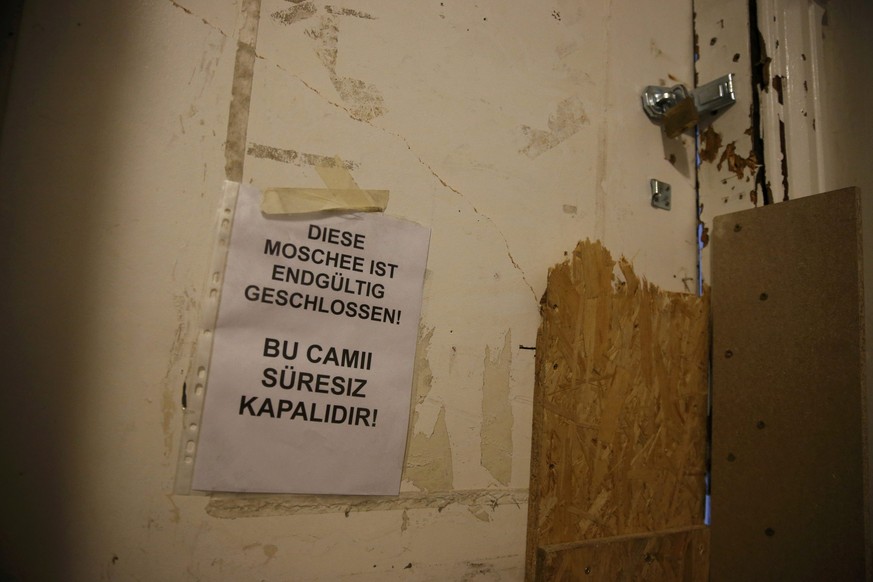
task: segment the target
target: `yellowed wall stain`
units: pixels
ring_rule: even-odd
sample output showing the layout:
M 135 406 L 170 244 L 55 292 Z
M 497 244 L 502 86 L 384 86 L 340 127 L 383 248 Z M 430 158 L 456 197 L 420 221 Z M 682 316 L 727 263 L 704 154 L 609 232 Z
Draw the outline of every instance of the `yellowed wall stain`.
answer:
M 511 331 L 506 332 L 502 348 L 492 355 L 491 346 L 486 346 L 484 362 L 482 408 L 483 420 L 480 434 L 481 442 L 481 463 L 497 481 L 504 485 L 508 485 L 511 477 L 513 452 L 512 433 L 514 421 L 509 399 L 511 356 Z
M 414 409 L 411 422 L 412 434 L 407 447 L 406 465 L 403 472 L 403 479 L 410 482 L 423 491 L 446 491 L 452 489 L 453 475 L 451 447 L 445 418 L 446 408 L 442 405 L 431 435 L 415 432 L 421 406 L 427 398 L 432 386 L 433 376 L 427 356 L 431 340 L 434 332 L 433 328 L 426 331 L 423 327 L 420 332 L 417 350 L 417 360 L 413 379 L 414 393 Z
M 526 125 L 522 126 L 522 132 L 529 141 L 521 151 L 531 158 L 535 158 L 558 145 L 579 131 L 588 120 L 580 99 L 574 96 L 563 100 L 557 106 L 555 112 L 548 118 L 548 130 L 537 129 Z
M 420 433 L 414 434 L 410 442 L 407 463 L 404 472 L 404 478 L 423 491 L 445 491 L 453 488 L 453 475 L 451 446 L 445 418 L 446 411 L 443 405 L 440 410 L 432 435 L 427 435 Z

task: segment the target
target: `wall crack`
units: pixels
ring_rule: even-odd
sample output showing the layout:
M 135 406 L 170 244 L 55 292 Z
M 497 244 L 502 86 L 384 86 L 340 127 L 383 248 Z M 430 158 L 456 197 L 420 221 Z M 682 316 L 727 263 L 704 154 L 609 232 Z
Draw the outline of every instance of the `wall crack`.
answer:
M 491 225 L 500 237 L 506 249 L 507 256 L 513 266 L 519 273 L 524 282 L 530 290 L 536 303 L 539 304 L 539 299 L 535 291 L 527 278 L 525 273 L 513 256 L 507 239 L 503 232 L 496 224 L 493 219 L 479 211 L 473 203 L 459 190 L 451 185 L 437 173 L 435 169 L 422 158 L 413 148 L 407 139 L 403 136 L 373 124 L 370 125 L 402 141 L 409 151 L 430 174 L 436 179 L 446 188 L 454 193 L 468 205 L 474 214 L 483 218 Z
M 189 15 L 202 21 L 201 22 L 217 32 L 227 39 L 236 41 L 232 36 L 218 26 L 212 23 L 205 18 L 196 14 L 186 7 L 173 0 L 167 0 L 171 5 Z
M 539 298 L 531 284 L 528 280 L 524 271 L 513 256 L 507 239 L 503 232 L 499 229 L 493 219 L 479 211 L 460 190 L 450 184 L 438 174 L 436 170 L 419 155 L 405 137 L 397 133 L 375 124 L 370 119 L 362 119 L 354 115 L 352 111 L 341 104 L 334 101 L 296 74 L 256 53 L 257 58 L 262 60 L 293 78 L 322 99 L 328 104 L 346 113 L 350 119 L 380 131 L 401 141 L 422 167 L 426 169 L 441 185 L 455 194 L 467 204 L 474 213 L 487 221 L 495 230 L 501 239 L 506 249 L 507 256 L 514 269 L 518 271 L 522 279 L 530 290 L 535 302 L 539 305 Z

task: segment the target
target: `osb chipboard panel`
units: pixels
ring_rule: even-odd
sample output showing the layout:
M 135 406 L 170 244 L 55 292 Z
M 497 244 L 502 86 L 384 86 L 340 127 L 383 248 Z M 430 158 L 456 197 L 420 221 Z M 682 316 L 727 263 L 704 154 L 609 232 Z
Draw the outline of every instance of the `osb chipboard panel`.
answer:
M 544 547 L 539 550 L 537 579 L 553 582 L 575 582 L 581 580 L 596 582 L 634 582 L 641 581 L 674 582 L 694 580 L 706 580 L 709 566 L 708 547 L 709 530 L 704 525 L 693 528 L 649 535 L 628 536 Z
M 528 580 L 534 575 L 537 547 L 697 525 L 703 522 L 707 392 L 708 300 L 696 296 L 664 292 L 638 277 L 626 259 L 616 262 L 599 242 L 580 242 L 570 258 L 552 269 L 541 305 L 542 322 L 537 341 L 527 559 Z
M 865 549 L 863 483 L 863 327 L 859 198 L 854 188 L 717 217 L 714 223 L 712 301 L 713 315 L 712 580 L 865 580 Z

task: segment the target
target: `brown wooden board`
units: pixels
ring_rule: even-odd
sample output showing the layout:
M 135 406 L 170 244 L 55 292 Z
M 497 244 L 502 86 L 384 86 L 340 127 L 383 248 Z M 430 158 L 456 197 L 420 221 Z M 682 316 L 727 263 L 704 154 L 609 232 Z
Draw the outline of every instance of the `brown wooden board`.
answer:
M 706 580 L 708 573 L 708 544 L 709 530 L 704 525 L 692 528 L 653 534 L 600 539 L 585 542 L 547 546 L 539 550 L 537 579 L 553 582 L 575 582 L 581 580 L 595 582 L 634 582 L 648 580 L 660 582 L 672 582 Z
M 863 481 L 864 451 L 864 362 L 861 231 L 858 190 L 847 189 L 715 218 L 714 224 L 712 298 L 713 320 L 712 499 L 712 580 L 870 580 L 865 568 L 865 549 L 871 542 L 865 537 Z
M 599 243 L 581 242 L 566 261 L 550 270 L 548 286 L 541 305 L 542 322 L 537 341 L 531 476 L 528 528 L 527 578 L 534 579 L 538 547 L 698 525 L 703 523 L 709 326 L 707 300 L 693 295 L 664 292 L 636 276 L 628 260 L 615 261 Z

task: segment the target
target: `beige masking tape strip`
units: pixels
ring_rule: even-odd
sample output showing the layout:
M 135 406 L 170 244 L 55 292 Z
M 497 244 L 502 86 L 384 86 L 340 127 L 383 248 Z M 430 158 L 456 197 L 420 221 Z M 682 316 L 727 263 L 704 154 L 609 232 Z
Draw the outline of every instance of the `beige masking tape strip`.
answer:
M 384 211 L 388 203 L 389 190 L 333 189 L 297 188 L 272 188 L 264 190 L 261 205 L 261 211 L 267 215 L 308 213 L 329 210 L 372 211 Z
M 362 211 L 370 212 L 384 211 L 388 202 L 389 190 L 361 190 L 350 173 L 345 168 L 341 159 L 336 157 L 332 166 L 317 166 L 316 170 L 327 187 L 326 189 L 310 188 L 269 188 L 264 190 L 261 203 L 261 211 L 267 215 L 309 213 L 329 210 Z

